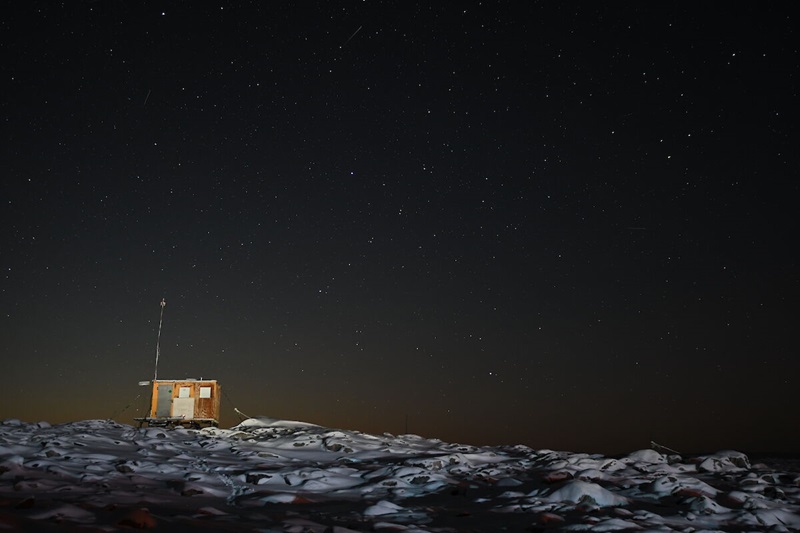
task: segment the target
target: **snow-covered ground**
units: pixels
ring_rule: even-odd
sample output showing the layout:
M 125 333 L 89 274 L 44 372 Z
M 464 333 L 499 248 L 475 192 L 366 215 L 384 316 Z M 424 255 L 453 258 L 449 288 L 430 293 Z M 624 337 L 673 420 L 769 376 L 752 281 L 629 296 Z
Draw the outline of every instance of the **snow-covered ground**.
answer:
M 730 451 L 690 458 L 643 450 L 618 458 L 528 448 L 524 446 L 482 447 L 448 443 L 413 435 L 376 435 L 326 428 L 306 423 L 260 418 L 248 420 L 233 429 L 175 430 L 136 428 L 111 421 L 91 420 L 54 426 L 7 420 L 0 423 L 0 530 L 33 531 L 72 529 L 80 531 L 111 531 L 128 528 L 152 528 L 173 531 L 240 531 L 342 533 L 353 531 L 531 531 L 553 529 L 577 531 L 671 530 L 788 531 L 800 530 L 800 474 L 794 461 L 769 461 L 753 465 L 745 454 Z

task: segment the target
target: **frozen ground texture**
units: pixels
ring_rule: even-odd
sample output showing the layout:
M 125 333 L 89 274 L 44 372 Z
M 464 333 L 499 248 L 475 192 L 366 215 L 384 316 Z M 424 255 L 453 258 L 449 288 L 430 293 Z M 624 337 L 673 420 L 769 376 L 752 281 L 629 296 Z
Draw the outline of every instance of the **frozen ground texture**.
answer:
M 109 421 L 92 420 L 54 426 L 7 420 L 0 423 L 0 531 L 45 531 L 49 530 L 108 531 L 136 528 L 176 531 L 236 531 L 342 533 L 354 531 L 423 532 L 567 530 L 571 531 L 800 531 L 800 476 L 796 462 L 780 461 L 752 464 L 746 455 L 732 450 L 690 459 L 643 449 L 620 458 L 528 448 L 524 446 L 477 447 L 408 435 L 373 435 L 258 417 L 229 430 L 139 429 Z

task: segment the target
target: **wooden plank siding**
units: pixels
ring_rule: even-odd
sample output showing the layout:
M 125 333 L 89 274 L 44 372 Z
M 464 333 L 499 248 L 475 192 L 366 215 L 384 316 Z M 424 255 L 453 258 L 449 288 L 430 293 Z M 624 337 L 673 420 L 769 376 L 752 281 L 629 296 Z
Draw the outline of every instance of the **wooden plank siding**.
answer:
M 153 382 L 151 407 L 150 418 L 158 418 L 159 385 L 163 386 L 168 385 L 172 385 L 171 402 L 180 397 L 181 388 L 189 388 L 188 396 L 194 400 L 194 414 L 192 419 L 185 420 L 212 420 L 217 424 L 219 420 L 220 410 L 221 388 L 216 380 L 158 380 Z M 210 397 L 206 398 L 201 398 L 201 387 L 210 387 Z

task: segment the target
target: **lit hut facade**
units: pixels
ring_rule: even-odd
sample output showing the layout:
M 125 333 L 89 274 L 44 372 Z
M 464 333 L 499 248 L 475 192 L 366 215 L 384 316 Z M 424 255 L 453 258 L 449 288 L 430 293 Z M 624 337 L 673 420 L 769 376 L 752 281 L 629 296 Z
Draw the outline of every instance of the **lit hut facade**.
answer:
M 219 423 L 221 387 L 216 380 L 195 379 L 188 378 L 181 380 L 170 380 L 158 379 L 152 381 L 152 394 L 149 413 L 147 417 L 137 418 L 140 423 L 152 426 L 217 427 Z

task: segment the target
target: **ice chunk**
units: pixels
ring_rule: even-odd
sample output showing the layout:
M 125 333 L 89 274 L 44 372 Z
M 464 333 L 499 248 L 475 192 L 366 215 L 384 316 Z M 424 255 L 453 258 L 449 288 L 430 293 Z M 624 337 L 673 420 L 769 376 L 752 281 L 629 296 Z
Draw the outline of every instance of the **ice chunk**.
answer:
M 545 500 L 553 502 L 588 503 L 596 505 L 600 507 L 624 505 L 629 502 L 628 498 L 617 495 L 597 484 L 578 480 L 574 480 L 567 483 L 560 488 L 554 491 Z
M 712 455 L 701 457 L 701 461 L 697 468 L 701 472 L 709 472 L 732 471 L 749 470 L 751 466 L 748 458 L 744 453 L 735 451 L 722 451 Z
M 378 516 L 401 513 L 406 510 L 402 507 L 387 500 L 382 500 L 376 504 L 367 508 L 364 512 L 364 516 Z
M 631 453 L 621 460 L 624 462 L 629 463 L 663 464 L 667 462 L 666 457 L 660 453 L 650 449 L 643 449 Z

